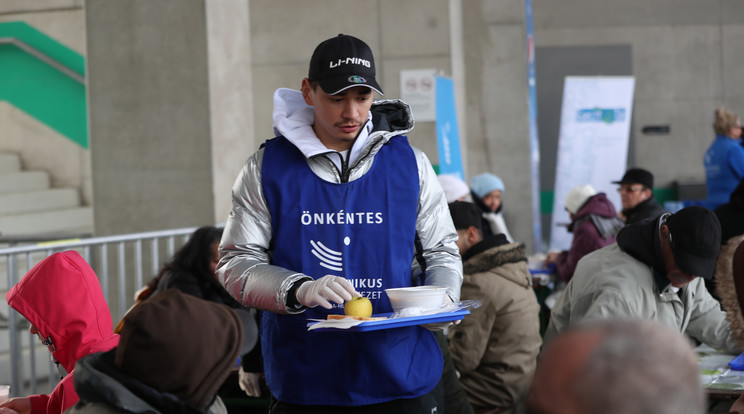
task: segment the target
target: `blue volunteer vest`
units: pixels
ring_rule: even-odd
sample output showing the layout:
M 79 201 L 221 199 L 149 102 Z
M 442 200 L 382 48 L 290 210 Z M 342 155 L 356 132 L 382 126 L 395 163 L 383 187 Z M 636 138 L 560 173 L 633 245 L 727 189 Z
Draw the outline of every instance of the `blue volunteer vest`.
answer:
M 417 166 L 414 153 L 405 136 L 392 139 L 380 149 L 369 172 L 362 177 L 349 183 L 330 183 L 316 176 L 311 170 L 303 154 L 285 138 L 279 137 L 266 142 L 262 168 L 262 185 L 272 219 L 273 254 L 272 264 L 303 273 L 317 279 L 328 274 L 345 277 L 351 281 L 359 292 L 370 299 L 375 313 L 392 312 L 384 289 L 410 285 L 419 189 Z M 443 356 L 432 333 L 419 326 L 364 332 L 307 332 L 308 319 L 325 319 L 329 313 L 343 314 L 343 305 L 336 305 L 331 311 L 318 306 L 298 315 L 284 315 L 263 311 L 261 334 L 266 380 L 273 395 L 279 400 L 296 404 L 356 406 L 421 396 L 431 391 L 441 378 Z

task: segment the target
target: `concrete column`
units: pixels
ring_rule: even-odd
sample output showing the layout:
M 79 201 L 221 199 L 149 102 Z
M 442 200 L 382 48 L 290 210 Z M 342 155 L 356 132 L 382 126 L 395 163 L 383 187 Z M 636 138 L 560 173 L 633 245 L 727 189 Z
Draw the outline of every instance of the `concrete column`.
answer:
M 231 188 L 247 157 L 258 148 L 254 139 L 251 71 L 249 1 L 245 0 L 206 1 L 209 73 L 210 107 L 212 146 L 212 170 L 215 222 L 224 222 L 231 208 Z
M 250 83 L 249 56 L 248 3 L 235 1 L 206 2 L 202 0 L 132 0 L 124 2 L 88 0 L 85 8 L 88 57 L 88 85 L 95 230 L 97 235 L 105 235 L 202 225 L 224 221 L 230 204 L 229 189 L 249 151 L 238 145 L 244 131 L 250 131 L 249 97 Z
M 465 117 L 467 128 L 468 177 L 484 172 L 490 172 L 502 178 L 505 184 L 503 197 L 505 221 L 514 239 L 525 244 L 529 253 L 533 250 L 532 220 L 531 207 L 532 203 L 531 186 L 529 122 L 528 117 L 526 54 L 527 50 L 524 20 L 524 3 L 520 0 L 497 1 L 480 0 L 462 2 L 463 12 L 463 32 L 465 51 L 467 107 Z

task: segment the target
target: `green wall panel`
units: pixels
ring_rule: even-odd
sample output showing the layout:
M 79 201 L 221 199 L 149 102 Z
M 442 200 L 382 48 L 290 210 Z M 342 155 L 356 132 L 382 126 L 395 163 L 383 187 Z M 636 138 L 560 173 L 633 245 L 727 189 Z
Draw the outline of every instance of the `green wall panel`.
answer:
M 88 149 L 87 116 L 87 107 L 85 85 L 67 75 L 23 49 L 12 43 L 1 43 L 0 48 L 0 100 L 5 100 L 84 148 Z M 84 60 L 82 56 L 23 22 L 0 23 L 0 38 L 12 38 L 34 48 L 80 76 L 84 76 Z

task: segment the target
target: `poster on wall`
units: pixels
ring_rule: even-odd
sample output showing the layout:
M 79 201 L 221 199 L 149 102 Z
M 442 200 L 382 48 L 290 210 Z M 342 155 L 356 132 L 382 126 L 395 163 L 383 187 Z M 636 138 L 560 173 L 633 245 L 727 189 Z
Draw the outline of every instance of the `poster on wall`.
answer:
M 465 179 L 461 156 L 459 138 L 459 133 L 455 102 L 454 87 L 452 79 L 445 77 L 435 76 L 436 115 L 436 125 L 438 149 L 439 174 L 452 174 L 465 181 Z
M 400 81 L 401 99 L 410 105 L 415 122 L 435 121 L 436 117 L 435 97 L 436 89 L 436 69 L 417 69 L 415 70 L 402 70 L 400 73 Z
M 597 192 L 605 192 L 618 211 L 621 207 L 619 195 L 616 190 L 617 185 L 610 183 L 622 177 L 626 168 L 635 78 L 624 76 L 622 77 L 566 77 L 564 83 L 560 128 L 557 155 L 551 230 L 550 251 L 569 250 L 573 235 L 566 229 L 571 220 L 565 209 L 565 198 L 569 191 L 578 184 L 591 184 Z

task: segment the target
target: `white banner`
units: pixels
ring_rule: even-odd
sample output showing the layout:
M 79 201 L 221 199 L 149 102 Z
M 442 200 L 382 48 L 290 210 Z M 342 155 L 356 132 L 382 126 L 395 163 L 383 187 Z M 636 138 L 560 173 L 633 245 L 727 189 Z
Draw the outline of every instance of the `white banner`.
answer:
M 599 192 L 605 192 L 618 211 L 622 208 L 617 190 L 617 185 L 610 182 L 620 180 L 626 169 L 628 147 L 634 88 L 634 77 L 565 77 L 555 179 L 551 231 L 550 250 L 569 250 L 573 235 L 567 231 L 567 226 L 571 221 L 565 209 L 565 197 L 572 188 L 581 184 L 590 184 Z

